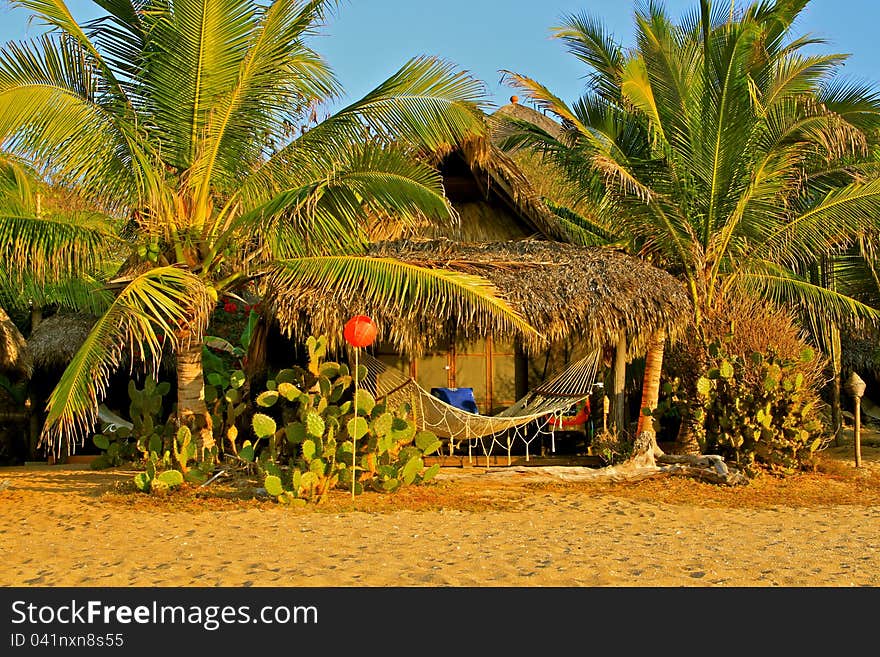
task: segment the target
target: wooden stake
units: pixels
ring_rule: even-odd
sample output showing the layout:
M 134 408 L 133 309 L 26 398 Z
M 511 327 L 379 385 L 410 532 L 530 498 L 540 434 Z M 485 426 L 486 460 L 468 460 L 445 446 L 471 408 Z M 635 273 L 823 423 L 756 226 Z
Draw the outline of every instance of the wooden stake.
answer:
M 860 397 L 855 395 L 854 400 L 855 404 L 854 423 L 854 449 L 855 465 L 857 468 L 861 467 L 860 433 Z

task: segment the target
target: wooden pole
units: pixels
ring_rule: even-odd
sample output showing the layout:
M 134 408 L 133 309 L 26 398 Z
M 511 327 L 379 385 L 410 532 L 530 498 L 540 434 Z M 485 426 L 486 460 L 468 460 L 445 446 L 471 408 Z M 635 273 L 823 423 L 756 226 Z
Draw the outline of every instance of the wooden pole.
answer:
M 625 431 L 625 382 L 626 360 L 626 341 L 625 334 L 621 332 L 616 348 L 614 366 L 613 388 L 612 392 L 613 398 L 613 426 L 618 435 L 622 436 Z
M 835 446 L 840 446 L 843 425 L 841 407 L 841 370 L 842 366 L 841 359 L 840 331 L 836 323 L 832 322 L 830 329 L 831 352 L 832 350 L 831 365 L 833 374 L 831 414 L 832 422 L 832 428 Z
M 856 372 L 852 372 L 845 386 L 847 391 L 853 396 L 854 404 L 854 448 L 855 464 L 856 468 L 861 467 L 860 433 L 861 426 L 860 398 L 864 395 L 866 388 L 865 382 L 860 378 Z
M 355 364 L 354 371 L 354 396 L 353 405 L 354 415 L 353 424 L 354 430 L 351 437 L 353 445 L 351 494 L 352 500 L 355 500 L 356 494 L 355 485 L 356 487 L 356 479 L 357 435 L 358 425 L 357 421 L 358 417 L 357 412 L 359 377 L 359 348 L 354 348 L 354 360 Z
M 857 394 L 854 398 L 855 405 L 854 420 L 854 449 L 855 465 L 857 468 L 861 467 L 860 433 L 860 398 Z

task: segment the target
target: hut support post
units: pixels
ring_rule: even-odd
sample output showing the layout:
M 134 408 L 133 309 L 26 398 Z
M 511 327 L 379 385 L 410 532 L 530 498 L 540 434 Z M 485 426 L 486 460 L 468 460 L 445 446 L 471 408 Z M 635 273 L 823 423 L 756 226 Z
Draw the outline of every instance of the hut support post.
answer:
M 516 338 L 514 342 L 514 374 L 515 398 L 520 399 L 526 395 L 529 390 L 528 371 L 528 356 L 520 338 Z
M 860 397 L 855 395 L 854 400 L 855 411 L 854 412 L 854 453 L 855 467 L 859 468 L 862 464 L 860 439 L 861 429 L 861 424 Z
M 613 427 L 619 436 L 623 435 L 625 428 L 625 382 L 626 360 L 626 349 L 627 349 L 625 333 L 621 333 L 616 346 L 614 365 L 613 388 Z

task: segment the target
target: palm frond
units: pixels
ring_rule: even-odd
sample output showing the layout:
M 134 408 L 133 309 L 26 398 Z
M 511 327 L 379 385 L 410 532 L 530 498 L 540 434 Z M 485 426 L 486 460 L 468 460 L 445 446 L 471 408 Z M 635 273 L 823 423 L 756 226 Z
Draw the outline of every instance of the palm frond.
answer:
M 262 157 L 269 146 L 253 138 L 253 134 L 279 135 L 298 123 L 307 109 L 339 93 L 338 86 L 329 67 L 320 55 L 307 45 L 306 39 L 313 35 L 325 16 L 329 0 L 277 0 L 259 11 L 256 26 L 252 31 L 234 84 L 230 92 L 220 99 L 207 126 L 191 176 L 205 194 L 212 184 L 224 187 L 236 181 L 242 171 L 252 168 Z M 219 175 L 215 182 L 215 170 Z
M 106 288 L 103 281 L 87 276 L 54 280 L 50 282 L 36 280 L 32 277 L 17 273 L 11 275 L 5 270 L 0 273 L 0 306 L 20 311 L 28 311 L 34 308 L 45 308 L 49 307 L 60 310 L 84 313 L 97 316 L 105 312 L 113 301 L 113 296 Z
M 756 257 L 767 257 L 792 264 L 812 260 L 816 253 L 823 253 L 830 249 L 836 249 L 851 243 L 861 231 L 876 224 L 880 206 L 880 178 L 863 183 L 854 183 L 838 189 L 833 189 L 817 202 L 783 223 L 768 226 L 761 240 L 750 253 Z
M 131 182 L 128 160 L 132 157 L 131 138 L 128 126 L 98 100 L 100 82 L 84 50 L 69 39 L 59 39 L 45 35 L 30 44 L 7 43 L 0 51 L 0 138 L 4 149 L 26 157 L 37 165 L 49 170 L 57 182 L 67 181 L 78 184 L 81 189 L 105 198 L 124 198 Z
M 452 224 L 453 212 L 444 194 L 441 175 L 434 168 L 415 160 L 404 150 L 369 143 L 358 146 L 351 146 L 339 161 L 317 162 L 308 179 L 303 176 L 298 180 L 299 186 L 276 193 L 256 207 L 240 215 L 218 241 L 226 243 L 243 234 L 258 238 L 274 257 L 288 257 L 331 253 L 336 250 L 345 250 L 364 242 L 367 223 L 389 216 L 409 227 L 426 222 Z
M 139 77 L 154 135 L 161 142 L 163 156 L 168 163 L 182 170 L 190 168 L 198 156 L 202 136 L 208 128 L 217 109 L 235 87 L 240 68 L 247 55 L 256 16 L 255 4 L 247 0 L 181 0 L 169 4 L 154 20 L 144 58 L 144 67 Z
M 844 294 L 813 283 L 789 271 L 770 265 L 766 271 L 744 272 L 735 279 L 736 284 L 748 293 L 755 294 L 779 304 L 800 309 L 814 320 L 827 320 L 850 325 L 866 321 L 876 324 L 880 323 L 880 310 Z
M 82 27 L 74 18 L 70 10 L 63 0 L 10 0 L 11 4 L 19 6 L 32 12 L 32 19 L 36 19 L 46 25 L 55 29 L 77 44 L 91 62 L 97 65 L 101 72 L 104 79 L 108 84 L 108 90 L 120 106 L 131 108 L 130 100 L 127 96 L 125 87 L 117 78 L 111 65 L 105 61 L 95 43 L 91 40 Z M 128 119 L 133 119 L 130 113 Z
M 184 269 L 172 267 L 161 267 L 149 271 L 131 280 L 117 296 L 108 310 L 96 323 L 50 395 L 41 440 L 57 453 L 65 443 L 72 452 L 76 438 L 82 438 L 93 428 L 99 404 L 111 376 L 121 364 L 124 348 L 130 351 L 131 365 L 156 368 L 161 358 L 163 346 L 161 336 L 175 349 L 181 346 L 179 334 L 201 336 L 212 304 L 202 281 Z
M 498 326 L 507 331 L 520 333 L 534 339 L 540 337 L 526 319 L 501 298 L 495 286 L 483 277 L 438 269 L 430 269 L 392 259 L 350 255 L 292 259 L 278 262 L 267 279 L 267 285 L 273 297 L 281 301 L 284 295 L 296 294 L 305 290 L 320 290 L 327 300 L 335 296 L 354 295 L 365 303 L 382 308 L 385 313 L 404 316 L 430 308 L 434 317 L 453 317 L 463 324 L 474 322 Z
M 618 97 L 623 64 L 625 58 L 621 47 L 599 19 L 591 14 L 583 13 L 566 15 L 559 26 L 552 30 L 552 37 L 562 40 L 569 52 L 591 69 L 588 79 L 594 89 L 607 97 Z
M 119 241 L 113 226 L 103 217 L 89 213 L 25 214 L 6 214 L 0 201 L 0 257 L 9 276 L 24 274 L 42 283 L 96 270 L 99 263 Z

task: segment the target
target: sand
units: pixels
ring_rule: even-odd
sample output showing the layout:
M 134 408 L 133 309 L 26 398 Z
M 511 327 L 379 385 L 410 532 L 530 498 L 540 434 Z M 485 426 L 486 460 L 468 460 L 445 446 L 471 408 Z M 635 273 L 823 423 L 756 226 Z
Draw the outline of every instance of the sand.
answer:
M 85 466 L 40 466 L 0 469 L 0 555 L 0 586 L 149 586 L 172 587 L 204 586 L 609 587 L 781 586 L 842 587 L 880 585 L 880 503 L 800 506 L 678 503 L 623 494 L 628 489 L 572 485 L 546 489 L 509 477 L 474 477 L 437 484 L 466 493 L 482 505 L 459 504 L 446 509 L 440 496 L 433 509 L 401 510 L 388 495 L 378 510 L 287 510 L 270 501 L 175 506 L 173 500 L 158 504 L 119 490 L 131 477 L 131 471 L 91 471 Z M 880 465 L 880 449 L 868 450 L 868 464 Z

